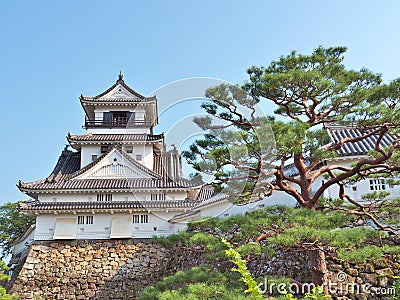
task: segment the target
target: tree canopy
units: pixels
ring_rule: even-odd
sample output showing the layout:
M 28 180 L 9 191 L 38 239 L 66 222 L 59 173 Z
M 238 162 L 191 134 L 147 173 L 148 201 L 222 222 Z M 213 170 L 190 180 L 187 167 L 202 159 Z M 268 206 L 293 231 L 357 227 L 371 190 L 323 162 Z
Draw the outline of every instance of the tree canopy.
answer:
M 210 132 L 202 139 L 198 139 L 183 155 L 197 171 L 215 175 L 214 184 L 238 201 L 249 201 L 261 199 L 277 191 L 283 192 L 294 198 L 301 207 L 312 210 L 328 208 L 355 215 L 398 237 L 398 225 L 399 199 L 388 200 L 386 193 L 372 193 L 365 196 L 362 202 L 346 193 L 346 185 L 370 178 L 386 178 L 393 184 L 397 184 L 400 168 L 400 102 L 400 78 L 384 84 L 382 76 L 366 69 L 348 70 L 343 63 L 346 47 L 318 47 L 309 55 L 303 55 L 294 51 L 274 61 L 269 66 L 251 67 L 248 71 L 249 79 L 243 86 L 221 85 L 210 89 L 205 93 L 209 101 L 202 105 L 208 116 L 194 119 L 195 123 Z M 313 282 L 321 285 L 326 279 L 326 268 L 322 242 L 318 240 L 310 251 L 314 271 Z M 340 152 L 347 146 L 359 142 L 369 143 L 370 152 L 354 157 L 352 164 L 344 164 L 337 160 Z M 356 129 L 357 134 L 333 138 L 326 129 L 334 125 Z M 258 107 L 261 102 L 269 102 L 276 108 L 273 115 L 259 114 Z M 328 199 L 323 198 L 324 193 L 333 186 L 337 194 Z M 391 143 L 382 143 L 389 138 Z
M 365 69 L 357 71 L 346 69 L 343 63 L 345 47 L 325 48 L 319 47 L 310 55 L 303 55 L 293 52 L 274 61 L 268 67 L 253 67 L 248 70 L 250 79 L 243 87 L 247 94 L 237 86 L 223 85 L 209 89 L 206 94 L 210 101 L 202 105 L 209 116 L 193 120 L 203 129 L 207 129 L 211 132 L 202 139 L 197 140 L 183 155 L 198 171 L 213 171 L 217 184 L 225 183 L 233 179 L 245 178 L 247 185 L 255 188 L 267 178 L 273 179 L 267 187 L 272 190 L 278 190 L 288 193 L 296 199 L 300 206 L 315 209 L 324 192 L 332 185 L 340 186 L 337 198 L 352 201 L 349 195 L 345 194 L 343 186 L 349 180 L 356 181 L 371 176 L 396 178 L 400 167 L 399 158 L 400 80 L 395 80 L 387 84 L 383 83 L 380 75 Z M 362 157 L 353 165 L 346 167 L 340 164 L 325 164 L 326 160 L 336 158 L 340 149 L 346 145 L 365 140 L 372 136 L 376 139 L 368 156 Z M 355 126 L 360 130 L 360 136 L 346 137 L 332 143 L 324 127 L 331 124 L 339 124 Z M 276 108 L 273 116 L 261 116 L 254 113 L 260 100 L 272 102 Z M 393 138 L 393 143 L 388 147 L 382 147 L 382 140 L 387 134 Z M 288 176 L 286 168 L 290 162 L 296 170 L 296 176 Z M 315 186 L 316 179 L 322 176 L 327 179 L 323 185 Z M 246 176 L 238 176 L 241 172 L 247 172 Z M 243 113 L 245 109 L 250 110 L 249 114 Z M 272 134 L 275 138 L 275 144 L 271 138 Z M 253 194 L 260 189 L 253 189 Z
M 2 250 L 1 254 L 1 258 L 4 258 L 11 254 L 13 243 L 33 224 L 35 219 L 33 217 L 27 216 L 19 212 L 18 207 L 18 203 L 14 203 L 8 202 L 0 207 L 0 247 Z

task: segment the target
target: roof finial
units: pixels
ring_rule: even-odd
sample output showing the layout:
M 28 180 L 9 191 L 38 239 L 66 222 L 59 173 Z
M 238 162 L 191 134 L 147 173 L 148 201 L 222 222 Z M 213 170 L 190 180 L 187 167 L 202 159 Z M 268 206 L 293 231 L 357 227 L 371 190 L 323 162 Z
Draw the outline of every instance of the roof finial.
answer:
M 119 74 L 118 77 L 119 75 L 119 80 L 123 80 L 123 75 L 121 70 Z

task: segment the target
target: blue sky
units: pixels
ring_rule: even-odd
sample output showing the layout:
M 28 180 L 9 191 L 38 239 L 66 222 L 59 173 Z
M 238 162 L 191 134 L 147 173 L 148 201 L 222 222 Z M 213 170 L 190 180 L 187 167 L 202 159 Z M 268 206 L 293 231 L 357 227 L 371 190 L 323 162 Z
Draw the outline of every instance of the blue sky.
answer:
M 114 83 L 120 70 L 124 73 L 126 82 L 141 93 L 147 94 L 170 82 L 190 77 L 214 77 L 234 83 L 242 83 L 247 79 L 246 69 L 252 65 L 264 65 L 294 49 L 307 54 L 320 45 L 327 46 L 339 45 L 348 47 L 345 63 L 350 68 L 366 67 L 383 75 L 386 81 L 400 76 L 400 32 L 400 1 L 306 1 L 160 1 L 3 1 L 0 10 L 0 82 L 3 113 L 0 119 L 0 136 L 2 143 L 0 150 L 1 175 L 0 203 L 25 199 L 15 186 L 19 179 L 26 181 L 41 179 L 47 176 L 53 167 L 66 141 L 67 132 L 82 133 L 83 114 L 78 98 L 81 93 L 85 95 L 96 95 Z

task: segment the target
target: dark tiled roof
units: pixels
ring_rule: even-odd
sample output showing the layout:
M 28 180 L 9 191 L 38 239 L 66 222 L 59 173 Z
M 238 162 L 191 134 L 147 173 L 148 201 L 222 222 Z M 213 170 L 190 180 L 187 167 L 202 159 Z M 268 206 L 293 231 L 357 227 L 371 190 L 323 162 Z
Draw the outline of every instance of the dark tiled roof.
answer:
M 197 198 L 200 201 L 202 201 L 210 198 L 215 195 L 213 186 L 208 185 L 204 185 L 201 189 L 201 190 Z
M 153 171 L 159 174 L 161 174 L 165 175 L 167 173 L 164 171 L 164 167 L 163 156 L 161 155 L 153 155 Z
M 148 102 L 152 102 L 156 101 L 157 98 L 155 96 L 151 97 L 142 98 L 136 97 L 129 97 L 113 98 L 115 97 L 109 98 L 97 98 L 81 96 L 80 100 L 81 100 L 82 103 L 100 103 L 104 102 L 111 103 L 135 103 L 139 102 L 143 103 Z
M 200 212 L 200 210 L 199 209 L 193 210 L 193 209 L 186 212 L 179 214 L 176 215 L 171 219 L 168 221 L 174 223 L 174 222 L 178 222 L 183 219 L 194 216 L 198 215 Z
M 112 202 L 114 201 L 106 202 L 61 202 L 57 203 L 49 202 L 38 202 L 38 201 L 27 203 L 20 203 L 18 208 L 22 211 L 49 211 L 72 210 L 80 210 L 93 209 L 97 210 L 108 209 L 125 210 L 123 209 L 160 208 L 170 208 L 185 209 L 190 208 L 194 206 L 194 202 L 186 200 L 167 200 L 165 201 L 134 201 Z
M 70 142 L 107 142 L 111 143 L 118 142 L 143 141 L 155 141 L 162 140 L 165 136 L 162 134 L 155 135 L 147 134 L 99 134 L 87 133 L 89 134 L 76 135 L 68 134 L 66 139 Z
M 360 141 L 354 142 L 350 142 L 346 143 L 338 150 L 338 154 L 341 156 L 366 155 L 369 151 L 374 149 L 377 142 L 378 136 L 376 135 L 372 135 L 367 137 Z M 368 134 L 368 131 L 363 131 L 355 127 L 334 125 L 333 126 L 327 125 L 326 128 L 332 140 L 332 143 L 335 144 L 343 139 L 348 138 L 356 138 Z M 395 139 L 387 133 L 383 138 L 380 143 L 381 147 L 386 147 L 392 145 Z
M 34 186 L 38 186 L 44 184 L 53 182 L 57 182 L 61 180 L 65 180 L 69 175 L 75 172 L 80 169 L 80 152 L 74 152 L 67 150 L 63 150 L 56 164 L 56 165 L 51 173 L 47 178 L 33 182 L 27 183 L 19 182 L 19 186 L 20 188 L 27 184 Z
M 178 189 L 194 187 L 196 186 L 191 181 L 183 179 L 176 181 L 168 181 L 161 179 L 155 179 L 139 178 L 131 179 L 121 178 L 119 179 L 97 179 L 63 180 L 56 182 L 49 182 L 45 181 L 41 182 L 26 183 L 22 183 L 20 187 L 21 189 L 30 191 L 39 190 L 79 190 L 83 189 L 94 190 L 121 190 L 142 189 Z
M 111 147 L 109 151 L 105 153 L 94 161 L 83 168 L 79 170 L 80 162 L 80 153 L 67 150 L 63 151 L 54 169 L 49 177 L 45 179 L 33 182 L 19 183 L 19 188 L 24 191 L 57 190 L 78 190 L 82 189 L 97 190 L 101 190 L 105 189 L 112 190 L 149 189 L 184 189 L 199 186 L 191 181 L 182 178 L 182 179 L 172 181 L 138 163 L 122 150 L 117 149 L 124 157 L 141 170 L 149 174 L 153 178 L 141 178 L 129 179 L 125 178 L 107 179 L 74 179 L 78 176 L 84 173 L 101 161 L 101 160 L 115 148 Z

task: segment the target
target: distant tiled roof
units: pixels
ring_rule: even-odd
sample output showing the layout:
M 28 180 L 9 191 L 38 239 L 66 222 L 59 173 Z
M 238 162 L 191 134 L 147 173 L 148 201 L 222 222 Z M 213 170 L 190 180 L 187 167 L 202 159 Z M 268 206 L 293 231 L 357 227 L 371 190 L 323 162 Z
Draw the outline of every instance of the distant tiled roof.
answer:
M 362 139 L 361 141 L 344 143 L 343 145 L 337 152 L 339 156 L 344 157 L 360 155 L 367 155 L 369 151 L 374 149 L 377 142 L 378 135 L 372 135 Z M 368 131 L 364 131 L 354 126 L 349 126 L 334 124 L 326 124 L 325 127 L 331 139 L 331 144 L 335 145 L 337 143 L 346 138 L 357 138 L 362 136 L 368 134 Z M 296 177 L 299 173 L 293 162 L 285 166 L 284 169 L 285 175 L 289 177 Z M 381 141 L 380 146 L 385 147 L 392 145 L 395 139 L 390 135 L 386 134 Z M 307 158 L 304 165 L 309 166 L 310 162 Z M 322 165 L 318 165 L 314 168 L 318 168 Z
M 113 209 L 117 210 L 132 209 L 137 209 L 146 208 L 150 209 L 154 208 L 177 209 L 186 209 L 190 208 L 194 206 L 194 202 L 186 200 L 168 200 L 164 201 L 134 201 L 112 202 L 114 201 L 106 202 L 60 202 L 56 203 L 50 202 L 38 202 L 38 201 L 27 203 L 20 203 L 18 208 L 22 211 L 45 211 L 80 210 L 85 210 L 89 209 L 100 210 L 106 209 L 108 210 Z
M 220 193 L 218 194 L 213 196 L 213 197 L 206 199 L 205 200 L 196 202 L 196 204 L 193 208 L 186 212 L 176 215 L 171 219 L 168 221 L 175 222 L 176 222 L 183 219 L 194 216 L 200 213 L 201 209 L 202 208 L 206 206 L 218 203 L 222 201 L 228 201 L 228 197 L 230 197 L 226 194 Z
M 345 143 L 338 151 L 339 156 L 343 156 L 366 155 L 369 151 L 374 149 L 377 142 L 378 136 L 376 135 L 372 135 L 362 139 L 361 141 Z M 367 134 L 369 131 L 362 131 L 362 130 L 352 126 L 326 125 L 326 129 L 331 138 L 333 144 L 337 143 L 343 139 L 348 138 L 355 138 L 360 137 Z M 387 133 L 382 139 L 380 143 L 381 147 L 386 147 L 392 145 L 395 139 Z
M 155 141 L 162 140 L 165 136 L 162 134 L 155 135 L 147 134 L 97 134 L 90 133 L 86 134 L 78 135 L 68 134 L 67 139 L 70 143 L 73 142 L 106 142 L 110 143 L 119 142 L 142 141 Z
M 215 195 L 214 188 L 212 186 L 208 185 L 204 185 L 201 189 L 201 190 L 197 198 L 200 201 L 202 201 L 210 198 Z
M 215 195 L 209 198 L 205 199 L 202 201 L 197 203 L 197 204 L 194 208 L 194 209 L 199 208 L 212 204 L 228 199 L 229 195 L 222 193 L 218 193 L 220 194 L 215 194 Z
M 168 221 L 173 223 L 178 222 L 190 217 L 193 217 L 199 214 L 200 212 L 200 210 L 198 209 L 194 210 L 192 209 L 188 211 L 180 214 L 175 215 L 175 216 L 171 219 Z

